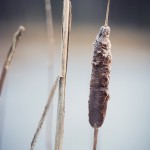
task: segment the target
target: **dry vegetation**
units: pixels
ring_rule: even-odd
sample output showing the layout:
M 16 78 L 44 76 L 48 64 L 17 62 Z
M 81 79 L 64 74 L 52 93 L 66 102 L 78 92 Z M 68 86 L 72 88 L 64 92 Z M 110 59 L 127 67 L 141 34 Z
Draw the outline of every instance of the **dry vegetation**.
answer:
M 63 136 L 64 136 L 64 117 L 65 117 L 65 91 L 66 91 L 66 75 L 67 75 L 67 64 L 68 64 L 69 35 L 71 30 L 71 21 L 72 21 L 71 4 L 70 0 L 64 0 L 64 3 L 63 3 L 63 15 L 62 15 L 61 68 L 60 68 L 60 75 L 57 78 L 52 87 L 48 100 L 45 106 L 42 116 L 41 117 L 32 141 L 30 150 L 34 150 L 36 144 L 37 139 L 45 119 L 45 118 L 46 117 L 53 99 L 57 86 L 59 82 L 59 99 L 58 99 L 58 108 L 57 108 L 57 126 L 56 125 L 55 150 L 62 150 L 62 145 L 63 145 Z M 96 105 L 97 105 L 95 108 L 95 98 L 93 98 L 95 96 L 95 93 L 93 93 L 94 89 L 92 89 L 94 87 L 95 82 L 91 82 L 91 86 L 93 87 L 91 89 L 92 89 L 91 95 L 90 97 L 91 99 L 89 100 L 89 120 L 91 125 L 94 128 L 94 142 L 93 142 L 93 150 L 96 150 L 96 145 L 97 145 L 98 129 L 102 125 L 106 113 L 107 101 L 104 100 L 106 103 L 97 105 L 97 102 L 96 102 Z M 5 77 L 13 57 L 17 45 L 20 38 L 20 39 L 25 29 L 24 29 L 24 27 L 20 26 L 17 32 L 14 34 L 13 41 L 9 51 L 3 69 L 2 70 L 1 78 L 0 78 L 0 95 L 2 91 L 3 84 L 5 80 Z M 50 4 L 49 1 L 45 0 L 46 3 L 47 29 L 48 29 L 49 40 L 51 45 L 54 42 L 54 36 L 53 36 L 53 22 L 52 22 L 51 5 Z M 105 40 L 109 38 L 109 34 L 105 35 L 105 33 L 102 33 L 103 31 L 102 31 L 99 33 L 95 43 L 100 41 L 102 45 L 100 47 L 102 52 L 104 48 L 106 51 L 110 51 L 110 45 L 107 45 L 108 43 L 106 45 L 103 45 L 103 42 L 101 41 Z M 108 0 L 107 11 L 106 11 L 106 18 L 104 27 L 100 29 L 107 28 L 108 26 L 109 5 L 110 5 L 110 0 Z M 94 67 L 99 64 L 97 64 L 98 63 L 97 60 L 93 60 L 93 67 Z M 97 114 L 90 112 L 90 110 L 92 110 L 93 112 L 96 112 L 96 110 L 95 109 L 98 106 L 98 112 L 99 112 L 100 109 L 100 113 L 96 113 Z M 108 90 L 108 83 L 110 82 L 106 81 L 106 91 Z M 98 99 L 97 101 L 99 102 L 99 99 L 103 99 L 103 96 L 97 97 Z M 109 78 L 109 74 L 110 72 L 108 72 L 106 78 Z M 98 45 L 95 44 L 95 48 L 98 48 Z M 105 61 L 105 58 L 103 57 L 104 59 L 100 60 L 104 62 Z M 107 53 L 104 54 L 102 54 L 106 56 L 107 55 Z M 94 111 L 93 111 L 93 108 L 91 109 L 91 107 L 94 107 Z M 100 92 L 97 89 L 95 89 L 96 91 Z M 99 51 L 99 49 L 98 50 L 96 49 L 96 52 Z M 107 92 L 103 94 L 106 94 L 107 97 Z M 94 59 L 98 57 L 93 57 Z M 100 85 L 105 83 L 100 83 Z M 107 64 L 110 65 L 110 62 Z M 94 123 L 93 120 L 96 120 Z M 92 81 L 94 77 L 92 77 Z M 102 109 L 102 105 L 103 105 L 103 109 Z M 101 109 L 104 111 L 101 111 Z M 105 64 L 105 66 L 107 65 Z M 100 67 L 102 67 L 101 65 Z M 92 75 L 94 75 L 94 73 Z M 96 120 L 98 118 L 98 120 Z M 96 77 L 95 80 L 96 80 Z M 98 122 L 98 125 L 97 125 Z M 99 39 L 100 38 L 100 40 Z M 105 98 L 106 99 L 106 97 Z

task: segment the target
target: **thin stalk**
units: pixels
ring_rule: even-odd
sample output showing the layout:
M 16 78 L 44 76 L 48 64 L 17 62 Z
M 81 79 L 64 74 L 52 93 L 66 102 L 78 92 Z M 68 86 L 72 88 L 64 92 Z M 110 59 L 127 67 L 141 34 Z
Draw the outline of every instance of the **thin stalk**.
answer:
M 55 150 L 62 150 L 63 141 L 64 131 L 64 125 L 65 107 L 65 99 L 66 81 L 67 68 L 68 58 L 68 54 L 69 40 L 69 36 L 71 28 L 71 4 L 70 0 L 64 0 L 63 7 L 63 17 L 62 34 L 62 43 L 61 66 L 61 75 L 59 83 L 59 98 L 57 112 L 57 125 L 56 129 L 55 144 Z
M 55 93 L 58 83 L 58 82 L 60 78 L 61 77 L 57 77 L 57 78 L 52 87 L 50 93 L 47 103 L 46 102 L 45 108 L 42 115 L 37 128 L 31 143 L 31 147 L 30 150 L 34 150 L 37 139 L 43 124 L 46 116 L 47 114 L 53 99 L 53 97 Z
M 93 146 L 93 150 L 96 150 L 97 145 L 98 133 L 98 128 L 94 128 L 94 137 Z M 110 0 L 108 0 L 106 14 L 105 22 L 104 26 L 108 26 L 108 22 L 109 12 L 110 4 Z
M 46 22 L 47 30 L 48 40 L 49 52 L 48 57 L 49 55 L 48 66 L 48 76 L 49 82 L 47 83 L 52 84 L 50 79 L 53 79 L 53 57 L 55 45 L 54 30 L 53 24 L 52 9 L 51 4 L 51 0 L 45 0 L 45 6 Z M 53 148 L 52 143 L 52 133 L 53 129 L 52 131 L 53 117 L 53 104 L 51 104 L 51 106 L 50 110 L 48 114 L 47 120 L 46 131 L 46 149 L 49 150 L 47 149 L 51 149 Z
M 22 26 L 20 26 L 17 31 L 13 36 L 13 40 L 10 48 L 5 61 L 2 71 L 0 79 L 0 97 L 2 92 L 3 86 L 7 72 L 9 68 L 15 52 L 15 50 L 20 38 L 22 37 L 23 33 L 25 30 L 26 29 Z
M 105 26 L 108 26 L 108 20 L 109 14 L 110 4 L 110 0 L 108 0 L 106 13 L 105 22 Z
M 97 145 L 98 133 L 98 128 L 95 128 L 94 131 L 94 137 L 93 146 L 93 150 L 96 150 Z

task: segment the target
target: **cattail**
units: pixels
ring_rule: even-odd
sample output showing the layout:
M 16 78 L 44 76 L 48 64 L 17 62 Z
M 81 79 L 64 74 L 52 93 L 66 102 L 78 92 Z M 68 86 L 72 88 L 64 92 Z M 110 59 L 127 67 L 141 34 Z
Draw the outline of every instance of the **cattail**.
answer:
M 109 97 L 108 88 L 110 75 L 111 63 L 111 53 L 110 48 L 111 50 L 111 44 L 109 38 L 110 32 L 110 28 L 107 26 L 102 26 L 99 33 L 98 34 L 94 43 L 94 53 L 93 60 L 92 64 L 93 64 L 91 79 L 90 87 L 89 106 L 89 121 L 92 127 L 94 128 L 98 128 L 102 125 L 106 114 L 107 104 Z
M 94 45 L 94 52 L 92 66 L 92 70 L 90 86 L 89 105 L 89 121 L 90 125 L 94 128 L 94 135 L 93 150 L 96 150 L 97 141 L 98 133 L 98 128 L 101 127 L 104 121 L 106 113 L 107 107 L 107 103 L 109 99 L 109 87 L 108 89 L 110 76 L 111 64 L 112 57 L 111 54 L 111 43 L 109 39 L 110 33 L 110 28 L 108 25 L 108 18 L 109 10 L 110 0 L 108 0 L 107 9 L 106 14 L 105 25 L 101 27 L 99 32 L 93 45 Z

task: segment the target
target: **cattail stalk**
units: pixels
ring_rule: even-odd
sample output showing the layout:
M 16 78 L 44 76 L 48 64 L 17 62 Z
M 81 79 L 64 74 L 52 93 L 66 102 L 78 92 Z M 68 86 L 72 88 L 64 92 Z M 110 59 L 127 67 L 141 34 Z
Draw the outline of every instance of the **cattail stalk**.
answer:
M 94 43 L 94 52 L 92 66 L 92 70 L 90 86 L 89 106 L 89 121 L 90 125 L 94 128 L 94 135 L 93 150 L 96 150 L 98 134 L 98 128 L 101 127 L 104 121 L 106 113 L 107 107 L 107 103 L 109 99 L 109 84 L 111 65 L 112 58 L 111 51 L 111 44 L 109 39 L 110 33 L 110 28 L 108 25 L 108 20 L 109 10 L 110 0 L 108 0 L 106 15 L 105 23 L 104 26 L 101 27 L 99 32 Z
M 94 131 L 94 137 L 93 146 L 93 150 L 96 150 L 97 144 L 98 132 L 98 128 L 95 128 Z
M 20 26 L 17 31 L 13 36 L 13 40 L 10 48 L 5 61 L 2 71 L 0 79 L 0 97 L 2 92 L 3 86 L 7 72 L 9 68 L 15 52 L 15 50 L 20 38 L 22 37 L 23 33 L 25 30 L 26 29 L 22 26 Z
M 37 139 L 43 124 L 46 116 L 47 114 L 53 99 L 53 97 L 55 93 L 58 83 L 58 82 L 60 78 L 61 77 L 57 77 L 57 78 L 52 87 L 50 93 L 48 100 L 45 106 L 45 108 L 42 115 L 40 120 L 38 124 L 38 126 L 35 133 L 31 143 L 31 147 L 30 150 L 34 150 Z
M 108 26 L 108 22 L 109 12 L 110 4 L 110 0 L 108 0 L 106 13 L 105 22 L 105 26 Z
M 59 83 L 59 98 L 57 112 L 57 125 L 56 129 L 55 146 L 55 150 L 62 150 L 63 139 L 64 131 L 64 125 L 65 107 L 65 99 L 66 81 L 67 68 L 68 56 L 69 39 L 69 35 L 71 28 L 71 4 L 70 0 L 64 0 L 63 7 L 63 15 L 62 36 L 62 43 L 61 66 L 61 75 Z

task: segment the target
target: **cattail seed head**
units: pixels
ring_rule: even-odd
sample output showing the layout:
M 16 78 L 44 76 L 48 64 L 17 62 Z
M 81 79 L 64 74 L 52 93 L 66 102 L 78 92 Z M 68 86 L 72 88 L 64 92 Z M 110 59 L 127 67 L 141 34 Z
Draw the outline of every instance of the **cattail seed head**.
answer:
M 108 88 L 110 76 L 111 64 L 112 57 L 111 54 L 111 44 L 109 39 L 110 33 L 110 27 L 108 26 L 102 26 L 99 32 L 93 45 L 94 45 L 94 53 L 92 65 L 92 70 L 90 86 L 89 106 L 89 121 L 92 127 L 95 128 L 99 128 L 103 124 L 106 113 L 107 107 L 107 103 L 109 99 L 109 93 Z

